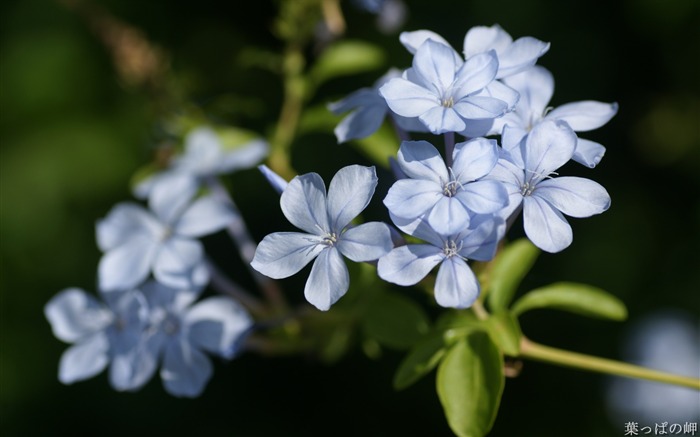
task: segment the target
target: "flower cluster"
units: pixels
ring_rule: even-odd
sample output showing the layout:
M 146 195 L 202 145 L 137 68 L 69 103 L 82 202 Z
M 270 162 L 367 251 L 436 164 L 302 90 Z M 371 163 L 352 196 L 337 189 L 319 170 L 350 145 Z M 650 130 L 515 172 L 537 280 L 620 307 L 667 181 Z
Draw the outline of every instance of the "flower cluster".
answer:
M 45 313 L 56 337 L 73 345 L 64 354 L 59 365 L 59 379 L 67 384 L 94 376 L 110 365 L 110 384 L 117 390 L 137 390 L 150 380 L 158 367 L 166 390 L 176 396 L 198 397 L 211 376 L 212 366 L 204 351 L 228 359 L 234 356 L 242 339 L 252 326 L 252 319 L 238 302 L 227 296 L 212 297 L 194 303 L 210 281 L 210 267 L 205 257 L 203 245 L 198 238 L 224 229 L 239 218 L 231 202 L 212 193 L 199 195 L 203 187 L 213 184 L 216 175 L 255 165 L 266 153 L 267 145 L 260 141 L 254 141 L 232 151 L 225 151 L 214 131 L 206 127 L 193 130 L 185 139 L 184 153 L 176 157 L 168 168 L 151 176 L 136 186 L 135 195 L 147 199 L 148 209 L 133 201 L 117 204 L 96 226 L 97 245 L 104 252 L 98 267 L 99 288 L 104 304 L 78 288 L 66 289 L 54 297 L 45 307 Z

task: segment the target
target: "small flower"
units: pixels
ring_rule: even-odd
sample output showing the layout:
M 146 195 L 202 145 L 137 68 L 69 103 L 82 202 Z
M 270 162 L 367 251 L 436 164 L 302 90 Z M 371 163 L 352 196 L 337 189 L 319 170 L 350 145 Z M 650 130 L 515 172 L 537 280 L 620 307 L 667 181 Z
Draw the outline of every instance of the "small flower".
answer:
M 603 126 L 617 113 L 618 107 L 617 103 L 606 103 L 595 101 L 582 101 L 565 104 L 553 109 L 547 107 L 554 90 L 554 81 L 550 72 L 541 66 L 535 66 L 516 75 L 507 78 L 503 81 L 522 95 L 513 111 L 494 121 L 494 129 L 502 133 L 502 145 L 507 150 L 517 147 L 521 140 L 536 125 L 544 120 L 561 120 L 567 122 L 574 131 L 581 132 L 592 130 Z M 601 160 L 605 152 L 605 147 L 598 143 L 585 139 L 579 138 L 572 159 L 591 168 L 595 167 Z
M 503 115 L 515 102 L 510 103 L 483 93 L 487 86 L 494 81 L 498 68 L 498 60 L 494 51 L 476 55 L 464 62 L 452 48 L 444 44 L 427 39 L 416 52 L 413 61 L 413 68 L 408 70 L 402 78 L 394 78 L 381 87 L 379 91 L 392 111 L 403 117 L 417 117 L 434 134 L 449 132 L 461 132 L 467 130 L 467 121 L 492 119 Z
M 434 267 L 440 264 L 435 284 L 434 292 L 437 303 L 443 307 L 460 308 L 470 307 L 479 295 L 480 286 L 474 274 L 467 263 L 469 259 L 484 261 L 492 259 L 495 254 L 498 242 L 505 234 L 505 224 L 501 218 L 483 217 L 472 222 L 472 226 L 457 233 L 447 236 L 440 235 L 424 220 L 420 218 L 412 221 L 402 219 L 392 216 L 394 223 L 402 230 L 415 237 L 425 240 L 428 244 L 410 244 L 394 248 L 390 253 L 379 259 L 378 266 L 378 275 L 386 281 L 405 286 L 414 285 L 424 278 Z
M 239 350 L 243 340 L 252 327 L 252 320 L 246 311 L 234 300 L 225 296 L 212 297 L 193 304 L 200 292 L 189 290 L 173 289 L 154 281 L 144 284 L 142 289 L 149 306 L 149 329 L 143 333 L 138 351 L 135 355 L 134 361 L 135 365 L 145 377 L 143 383 L 147 382 L 153 375 L 160 363 L 160 375 L 167 393 L 180 397 L 196 397 L 200 395 L 212 374 L 212 364 L 205 352 L 228 359 L 233 358 Z
M 350 221 L 368 206 L 377 184 L 375 168 L 352 165 L 339 170 L 330 183 L 327 196 L 324 182 L 318 174 L 312 173 L 294 177 L 282 194 L 280 202 L 285 217 L 293 224 L 306 232 L 280 232 L 267 235 L 258 246 L 251 265 L 261 273 L 275 279 L 286 278 L 296 273 L 316 258 L 305 286 L 305 298 L 320 310 L 326 310 L 348 291 L 349 283 L 349 274 L 341 254 L 357 262 L 376 260 L 391 250 L 392 244 L 389 228 L 385 223 L 370 222 L 349 228 Z
M 106 292 L 131 289 L 143 282 L 151 270 L 158 281 L 175 288 L 185 288 L 203 285 L 208 281 L 208 273 L 203 262 L 203 249 L 201 243 L 195 238 L 220 230 L 231 221 L 233 214 L 227 206 L 210 196 L 201 197 L 193 201 L 191 196 L 175 197 L 168 195 L 161 196 L 153 195 L 149 203 L 153 213 L 137 204 L 127 202 L 116 205 L 105 218 L 97 223 L 97 240 L 99 248 L 105 252 L 99 264 L 100 289 Z M 172 180 L 188 184 L 185 179 Z
M 398 163 L 401 169 L 408 177 L 394 182 L 383 202 L 396 217 L 412 220 L 425 215 L 427 223 L 437 232 L 444 235 L 455 234 L 469 226 L 471 216 L 478 214 L 492 214 L 504 208 L 508 202 L 508 196 L 502 184 L 492 180 L 481 180 L 496 166 L 499 154 L 496 141 L 479 138 L 456 144 L 453 155 L 454 162 L 451 168 L 447 167 L 436 148 L 426 141 L 407 141 L 402 143 L 398 155 Z
M 135 290 L 124 293 L 107 300 L 107 306 L 80 289 L 70 288 L 64 290 L 52 298 L 45 306 L 44 313 L 51 325 L 54 335 L 62 341 L 75 344 L 63 353 L 59 366 L 59 380 L 66 385 L 93 377 L 110 365 L 109 377 L 110 383 L 116 390 L 132 390 L 140 386 L 144 376 L 133 369 L 130 364 L 142 333 L 148 323 L 146 303 L 140 292 Z
M 576 146 L 576 135 L 565 121 L 548 121 L 539 122 L 511 153 L 505 152 L 492 172 L 487 178 L 502 181 L 506 187 L 510 198 L 509 207 L 502 213 L 504 217 L 510 216 L 521 204 L 523 208 L 524 229 L 527 236 L 537 247 L 548 252 L 558 252 L 569 246 L 573 239 L 572 229 L 561 213 L 574 217 L 586 217 L 604 212 L 610 205 L 610 196 L 602 186 L 588 179 L 577 177 L 551 177 L 557 169 L 571 159 Z

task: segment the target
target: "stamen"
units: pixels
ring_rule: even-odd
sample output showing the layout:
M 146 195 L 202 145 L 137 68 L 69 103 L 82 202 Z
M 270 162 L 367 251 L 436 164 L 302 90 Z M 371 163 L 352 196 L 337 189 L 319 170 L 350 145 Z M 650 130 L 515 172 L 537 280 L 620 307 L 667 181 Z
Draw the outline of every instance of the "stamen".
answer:
M 449 97 L 441 100 L 441 106 L 448 108 L 452 108 L 454 105 L 453 97 L 451 96 Z
M 322 243 L 327 245 L 328 246 L 333 247 L 334 245 L 337 241 L 337 235 L 334 233 L 329 233 L 324 236 L 323 241 Z

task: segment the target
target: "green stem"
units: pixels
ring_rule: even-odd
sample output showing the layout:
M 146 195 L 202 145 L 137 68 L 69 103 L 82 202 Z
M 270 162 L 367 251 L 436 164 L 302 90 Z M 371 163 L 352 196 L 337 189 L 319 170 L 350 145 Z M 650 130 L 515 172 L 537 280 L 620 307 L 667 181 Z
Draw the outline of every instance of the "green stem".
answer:
M 670 374 L 634 365 L 559 349 L 539 344 L 522 337 L 521 342 L 521 357 L 584 370 L 627 377 L 643 379 L 700 390 L 700 379 Z

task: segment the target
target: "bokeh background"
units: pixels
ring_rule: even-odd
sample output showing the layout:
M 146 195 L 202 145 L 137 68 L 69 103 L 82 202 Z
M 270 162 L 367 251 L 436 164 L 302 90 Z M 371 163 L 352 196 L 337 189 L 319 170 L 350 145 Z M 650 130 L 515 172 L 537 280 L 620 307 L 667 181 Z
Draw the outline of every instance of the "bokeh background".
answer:
M 163 100 L 155 101 L 158 91 L 132 82 L 115 66 L 113 49 L 104 40 L 105 21 L 90 20 L 72 1 L 25 0 L 1 2 L 0 11 L 0 431 L 3 436 L 120 435 L 251 436 L 450 436 L 430 375 L 402 393 L 391 389 L 391 377 L 403 354 L 385 349 L 380 360 L 370 359 L 358 348 L 332 366 L 302 356 L 270 359 L 247 353 L 227 364 L 217 360 L 215 375 L 201 398 L 189 400 L 168 397 L 157 378 L 136 394 L 111 391 L 105 374 L 69 387 L 56 380 L 59 357 L 66 346 L 53 337 L 42 308 L 54 294 L 71 285 L 94 291 L 99 252 L 95 244 L 94 225 L 115 203 L 130 199 L 129 182 L 134 172 L 152 159 L 155 145 L 162 139 Z M 620 103 L 620 112 L 607 126 L 583 136 L 607 145 L 607 155 L 596 170 L 568 165 L 561 173 L 587 176 L 605 185 L 613 198 L 611 210 L 598 217 L 573 221 L 575 243 L 560 255 L 542 255 L 522 290 L 561 280 L 586 282 L 607 290 L 627 303 L 631 321 L 619 324 L 549 311 L 528 312 L 521 321 L 526 335 L 540 343 L 618 359 L 630 325 L 660 310 L 671 310 L 689 319 L 697 335 L 700 310 L 700 101 L 700 4 L 694 0 L 588 0 L 406 1 L 407 19 L 401 28 L 388 33 L 377 26 L 377 16 L 348 1 L 341 2 L 347 23 L 346 37 L 377 44 L 385 55 L 380 69 L 326 82 L 309 104 L 326 104 L 376 80 L 389 66 L 408 67 L 411 58 L 398 41 L 399 30 L 432 29 L 460 48 L 465 32 L 473 26 L 498 23 L 514 37 L 530 35 L 553 44 L 539 63 L 552 70 L 557 84 L 552 105 L 588 99 Z M 237 125 L 268 136 L 279 112 L 282 90 L 278 77 L 258 65 L 283 46 L 270 31 L 277 9 L 277 2 L 222 2 L 122 1 L 93 1 L 104 16 L 132 26 L 168 60 L 171 88 L 217 123 Z M 616 436 L 624 434 L 624 418 L 611 416 L 605 405 L 607 377 L 527 361 L 519 378 L 508 380 L 493 436 Z M 330 131 L 299 136 L 294 145 L 293 163 L 299 172 L 317 171 L 327 178 L 340 167 L 366 158 L 350 145 L 338 146 Z M 282 222 L 275 196 L 254 170 L 237 173 L 228 179 L 257 239 Z M 229 256 L 212 242 L 222 263 Z

